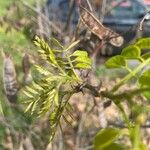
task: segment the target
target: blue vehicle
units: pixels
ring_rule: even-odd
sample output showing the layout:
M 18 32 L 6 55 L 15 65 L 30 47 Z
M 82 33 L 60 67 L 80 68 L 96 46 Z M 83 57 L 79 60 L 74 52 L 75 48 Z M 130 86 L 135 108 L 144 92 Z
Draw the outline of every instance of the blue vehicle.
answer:
M 111 4 L 114 5 L 114 8 L 104 17 L 104 21 L 103 22 L 106 26 L 111 28 L 124 35 L 124 36 L 129 35 L 130 38 L 127 38 L 127 40 L 129 40 L 135 36 L 136 32 L 136 31 L 139 27 L 139 24 L 141 20 L 148 10 L 150 8 L 149 5 L 144 3 L 144 1 L 140 0 L 128 0 L 128 1 L 120 3 L 119 5 L 115 7 L 115 3 L 115 2 Z M 150 22 L 148 21 L 144 23 L 144 24 L 143 36 L 150 36 Z

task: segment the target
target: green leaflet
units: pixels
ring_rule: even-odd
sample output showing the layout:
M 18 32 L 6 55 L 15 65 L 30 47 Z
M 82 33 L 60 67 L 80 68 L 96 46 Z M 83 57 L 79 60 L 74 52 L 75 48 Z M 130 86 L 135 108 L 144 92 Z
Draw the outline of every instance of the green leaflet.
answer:
M 57 90 L 54 97 L 54 101 L 57 107 L 59 104 L 59 92 Z
M 145 71 L 139 79 L 139 81 L 140 85 L 147 86 L 149 86 L 150 88 L 150 69 L 149 69 Z
M 54 48 L 59 48 L 63 50 L 64 50 L 64 48 L 58 40 L 54 38 L 50 38 L 50 43 L 51 41 L 52 46 L 54 46 Z
M 53 75 L 47 70 L 49 69 L 45 69 L 45 68 L 41 66 L 35 65 L 35 66 L 37 70 L 38 72 L 39 70 L 39 73 L 44 75 L 46 76 L 50 75 L 49 76 Z
M 44 90 L 41 86 L 33 81 L 32 84 L 32 86 L 37 90 L 41 90 L 39 91 Z
M 118 55 L 116 56 L 115 56 L 106 61 L 105 65 L 106 65 L 107 68 L 121 68 L 126 66 L 126 61 L 124 57 L 119 55 Z
M 31 110 L 34 103 L 34 101 L 33 101 L 29 103 L 25 111 L 26 112 L 30 110 L 30 108 Z
M 38 94 L 38 93 L 39 92 L 34 89 L 28 86 L 26 86 L 26 91 L 30 92 L 30 93 L 35 95 Z
M 146 53 L 141 56 L 145 61 L 147 59 L 150 58 L 150 52 L 148 53 Z
M 74 52 L 71 56 L 72 58 L 73 56 L 72 61 L 75 65 L 75 68 L 78 69 L 90 69 L 92 64 L 92 60 L 88 57 L 88 53 L 86 51 L 82 51 L 78 50 Z
M 89 64 L 90 67 L 92 63 L 92 62 L 90 58 L 86 57 L 81 57 L 83 56 L 79 57 L 76 57 L 74 60 L 74 61 L 79 62 L 86 63 L 84 64 Z
M 64 49 L 64 51 L 67 51 L 71 49 L 77 45 L 80 41 L 79 40 L 74 42 L 73 43 Z
M 120 133 L 119 129 L 111 128 L 105 128 L 107 129 L 103 129 L 98 132 L 95 137 L 94 142 L 94 150 L 99 150 L 104 148 L 108 146 L 116 140 L 120 134 Z
M 142 89 L 143 88 L 150 88 L 150 69 L 147 70 L 143 73 L 139 79 L 139 83 Z M 147 91 L 148 92 L 143 92 L 143 94 L 149 101 L 150 99 L 150 90 L 149 92 Z
M 33 95 L 28 92 L 24 90 L 23 89 L 23 93 L 29 98 L 34 98 Z
M 39 99 L 35 101 L 34 102 L 31 109 L 31 114 L 33 114 L 36 110 L 38 106 L 38 101 Z
M 137 46 L 141 49 L 150 49 L 150 38 L 142 38 L 138 40 L 135 44 Z
M 135 45 L 131 45 L 127 47 L 122 50 L 121 56 L 122 56 L 128 59 L 138 59 L 140 57 L 141 53 L 141 51 L 139 47 Z
M 2 116 L 3 112 L 2 102 L 0 100 L 0 113 Z
M 88 57 L 88 53 L 85 51 L 77 50 L 72 54 L 70 55 L 73 56 L 77 56 L 84 57 Z
M 149 100 L 150 102 L 150 91 L 148 92 L 143 92 L 144 97 L 146 97 L 148 101 Z M 147 88 L 147 86 L 141 86 L 141 88 Z
M 77 63 L 75 66 L 76 69 L 91 69 L 91 65 L 90 65 L 83 63 Z

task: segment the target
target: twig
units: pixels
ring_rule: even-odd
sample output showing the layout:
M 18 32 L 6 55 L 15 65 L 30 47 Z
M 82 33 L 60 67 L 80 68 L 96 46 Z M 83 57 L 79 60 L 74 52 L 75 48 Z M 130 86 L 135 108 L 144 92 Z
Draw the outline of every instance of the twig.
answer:
M 79 149 L 81 141 L 81 139 L 82 135 L 81 135 L 85 121 L 87 117 L 88 113 L 89 112 L 84 112 L 81 116 L 78 126 L 78 129 L 76 137 L 76 149 Z M 87 106 L 87 101 L 86 103 L 86 108 Z
M 139 26 L 139 30 L 143 31 L 141 30 L 143 30 L 143 25 L 145 20 L 149 20 L 150 18 L 150 12 L 147 12 L 145 16 L 144 16 L 140 22 Z
M 42 21 L 41 12 L 41 7 L 38 0 L 36 2 L 36 7 L 38 12 L 40 12 L 38 15 L 37 19 L 39 30 L 40 31 L 39 34 L 42 39 L 43 37 L 43 32 L 44 30 Z
M 63 133 L 60 127 L 59 136 L 60 140 L 59 141 L 58 150 L 62 150 L 63 149 L 64 141 Z
M 83 88 L 89 89 L 92 95 L 96 97 L 100 97 L 102 96 L 107 98 L 111 100 L 126 99 L 130 98 L 128 97 L 133 97 L 136 93 L 140 93 L 139 94 L 143 92 L 150 91 L 150 88 L 146 88 L 138 89 L 123 91 L 125 92 L 118 94 L 114 94 L 110 92 L 104 91 L 99 92 L 96 88 L 96 87 L 93 86 L 89 84 L 85 84 Z
M 93 12 L 93 9 L 89 1 L 90 0 L 86 0 L 88 6 L 91 12 Z

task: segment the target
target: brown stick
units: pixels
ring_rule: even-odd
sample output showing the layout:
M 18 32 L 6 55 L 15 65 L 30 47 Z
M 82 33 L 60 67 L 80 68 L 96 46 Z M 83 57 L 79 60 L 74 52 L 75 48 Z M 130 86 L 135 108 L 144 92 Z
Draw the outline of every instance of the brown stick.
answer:
M 95 59 L 100 50 L 105 44 L 105 41 L 102 40 L 100 43 L 99 41 L 97 45 L 96 43 L 96 45 L 91 56 L 92 60 L 94 57 Z

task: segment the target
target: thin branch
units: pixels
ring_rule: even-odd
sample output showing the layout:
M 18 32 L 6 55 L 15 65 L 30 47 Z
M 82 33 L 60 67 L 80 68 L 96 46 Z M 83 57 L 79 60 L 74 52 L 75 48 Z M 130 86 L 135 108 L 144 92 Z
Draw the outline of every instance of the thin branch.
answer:
M 89 89 L 92 95 L 96 97 L 100 97 L 102 96 L 107 98 L 111 100 L 126 99 L 130 98 L 128 97 L 133 97 L 134 95 L 138 93 L 139 94 L 143 92 L 147 92 L 150 91 L 150 88 L 145 88 L 130 90 L 126 90 L 125 92 L 118 94 L 113 94 L 109 92 L 105 91 L 102 91 L 100 92 L 96 89 L 97 88 L 89 84 L 85 84 L 83 88 Z
M 69 11 L 66 24 L 65 29 L 66 32 L 67 30 L 70 31 L 70 28 L 72 16 L 75 6 L 75 0 L 70 1 L 71 4 L 70 5 Z
M 149 20 L 150 18 L 150 12 L 147 12 L 144 16 L 140 22 L 139 26 L 139 30 L 141 30 L 142 32 L 144 23 L 145 20 Z
M 43 38 L 43 31 L 44 31 L 42 18 L 40 14 L 41 14 L 41 7 L 39 1 L 37 0 L 36 3 L 36 8 L 39 13 L 37 17 L 38 27 L 40 32 L 39 33 L 40 37 Z
M 86 0 L 88 6 L 90 11 L 93 12 L 93 9 L 89 1 L 90 0 Z

